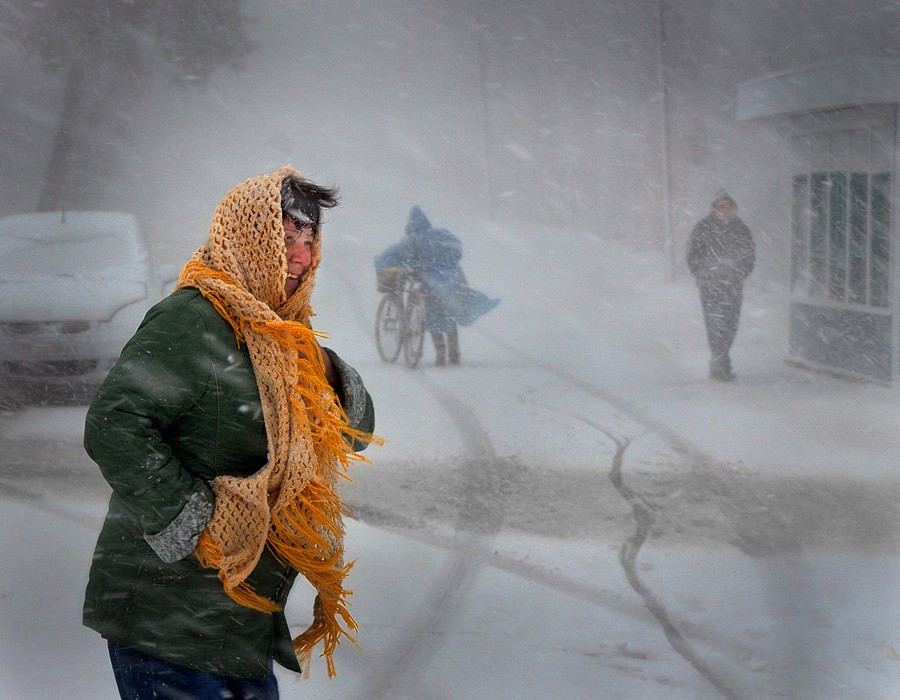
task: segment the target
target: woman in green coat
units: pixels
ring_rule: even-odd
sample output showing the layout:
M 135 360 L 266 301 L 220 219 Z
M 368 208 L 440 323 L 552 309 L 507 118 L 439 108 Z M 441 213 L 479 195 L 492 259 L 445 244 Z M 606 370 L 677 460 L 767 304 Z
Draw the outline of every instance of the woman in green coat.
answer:
M 324 641 L 329 673 L 333 674 L 332 654 L 341 637 L 356 629 L 345 604 L 343 530 L 336 477 L 370 440 L 375 418 L 372 402 L 357 372 L 328 348 L 320 348 L 310 325 L 310 298 L 321 253 L 321 210 L 337 204 L 335 190 L 314 185 L 289 166 L 247 181 L 231 190 L 216 210 L 208 240 L 182 272 L 179 289 L 150 310 L 100 389 L 87 414 L 84 445 L 113 489 L 109 510 L 95 550 L 84 607 L 84 622 L 107 639 L 121 697 L 277 697 L 272 660 L 298 672 L 317 642 Z M 298 571 L 318 590 L 312 626 L 292 642 L 283 608 Z

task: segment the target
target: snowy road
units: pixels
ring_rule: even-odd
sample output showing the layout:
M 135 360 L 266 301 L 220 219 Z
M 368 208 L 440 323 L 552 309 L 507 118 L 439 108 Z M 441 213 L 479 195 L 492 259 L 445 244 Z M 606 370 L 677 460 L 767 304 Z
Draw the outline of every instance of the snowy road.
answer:
M 618 407 L 594 401 L 592 412 L 580 417 L 606 442 L 606 454 L 597 454 L 594 472 L 566 470 L 565 466 L 529 463 L 514 455 L 496 459 L 492 469 L 502 472 L 503 492 L 488 493 L 502 512 L 501 531 L 588 539 L 611 546 L 639 542 L 621 556 L 627 571 L 618 570 L 623 582 L 630 579 L 676 650 L 709 682 L 713 697 L 803 697 L 798 685 L 812 681 L 815 651 L 822 641 L 806 636 L 829 616 L 830 592 L 815 600 L 809 587 L 785 588 L 786 599 L 777 604 L 793 610 L 788 627 L 773 627 L 763 639 L 742 638 L 738 630 L 755 625 L 772 591 L 749 589 L 729 564 L 721 568 L 709 563 L 720 557 L 750 571 L 759 568 L 779 583 L 797 577 L 792 568 L 810 566 L 807 575 L 829 581 L 860 556 L 885 557 L 887 590 L 896 576 L 896 533 L 898 489 L 894 486 L 815 479 L 781 479 L 715 463 L 677 437 L 648 421 L 641 424 L 622 414 Z M 374 524 L 429 531 L 452 548 L 453 534 L 466 527 L 456 497 L 467 482 L 459 476 L 461 460 L 450 457 L 430 464 L 420 458 L 360 471 L 348 494 L 358 517 Z M 704 561 L 714 576 L 699 587 L 713 583 L 727 599 L 759 598 L 750 619 L 711 620 L 703 603 L 685 611 L 681 592 L 651 575 L 661 551 L 668 557 L 688 556 L 688 561 Z M 634 439 L 633 461 L 621 472 L 623 480 L 609 479 L 615 453 L 611 429 Z M 480 367 L 485 392 L 496 391 L 517 380 L 521 369 Z M 503 537 L 494 535 L 495 556 L 489 562 L 471 552 L 472 562 L 497 566 L 503 559 Z M 482 410 L 480 431 L 503 436 Z M 789 637 L 804 643 L 786 655 L 782 642 Z M 650 536 L 648 556 L 637 558 L 644 536 Z M 490 401 L 466 393 L 473 406 L 490 406 Z M 430 374 L 430 379 L 454 386 L 456 378 Z M 644 521 L 633 517 L 632 504 L 641 503 Z M 595 605 L 609 602 L 592 592 L 587 596 Z M 631 498 L 618 494 L 614 483 L 624 486 Z M 803 656 L 803 671 L 792 667 Z M 572 589 L 575 579 L 556 589 Z M 866 620 L 874 620 L 874 610 L 867 610 Z M 838 692 L 826 685 L 826 697 Z M 644 527 L 637 538 L 636 521 Z M 427 646 L 432 654 L 437 644 L 433 641 Z M 643 469 L 634 470 L 635 462 L 643 462 Z M 648 456 L 656 461 L 648 468 Z
M 351 330 L 335 347 L 356 347 L 356 362 L 378 404 L 378 432 L 389 438 L 388 446 L 367 451 L 374 463 L 355 467 L 344 494 L 356 517 L 348 522 L 348 554 L 357 560 L 351 579 L 362 650 L 340 649 L 337 679 L 328 682 L 319 666 L 305 682 L 281 673 L 284 698 L 536 698 L 654 697 L 893 698 L 900 685 L 899 482 L 882 476 L 894 459 L 890 437 L 894 394 L 877 388 L 790 376 L 760 353 L 746 383 L 728 388 L 690 382 L 690 355 L 653 356 L 667 366 L 641 365 L 637 352 L 615 354 L 607 347 L 608 329 L 581 343 L 602 350 L 562 362 L 526 341 L 529 330 L 507 320 L 503 334 L 468 332 L 464 366 L 440 370 L 427 364 L 414 372 L 376 360 L 363 302 L 343 304 L 327 326 Z M 4 502 L 0 584 L 0 698 L 115 698 L 105 653 L 95 634 L 80 626 L 81 594 L 109 490 L 80 446 L 84 408 L 59 407 L 0 414 L 0 498 Z M 813 406 L 824 425 L 838 425 L 841 407 L 852 407 L 867 439 L 851 452 L 845 435 L 804 420 Z M 308 624 L 309 594 L 298 585 L 287 611 L 293 629 Z M 846 474 L 815 473 L 808 465 L 838 464 L 846 459 Z M 804 462 L 789 472 L 778 466 L 795 457 Z M 63 665 L 66 681 L 42 671 Z

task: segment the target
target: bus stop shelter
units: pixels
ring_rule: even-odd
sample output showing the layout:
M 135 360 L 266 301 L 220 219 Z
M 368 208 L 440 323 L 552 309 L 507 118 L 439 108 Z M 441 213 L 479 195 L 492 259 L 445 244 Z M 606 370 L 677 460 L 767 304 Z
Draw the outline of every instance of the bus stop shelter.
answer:
M 792 206 L 785 228 L 791 235 L 789 359 L 814 368 L 891 384 L 900 376 L 900 268 L 898 250 L 898 145 L 900 141 L 900 59 L 848 59 L 767 75 L 738 85 L 738 120 L 777 118 L 788 125 L 792 145 L 791 178 L 780 185 L 790 189 Z

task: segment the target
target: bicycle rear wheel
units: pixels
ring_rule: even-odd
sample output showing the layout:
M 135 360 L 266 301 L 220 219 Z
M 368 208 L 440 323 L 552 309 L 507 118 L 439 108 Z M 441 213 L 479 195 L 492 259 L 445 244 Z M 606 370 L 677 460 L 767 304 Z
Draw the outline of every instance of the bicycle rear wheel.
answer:
M 379 305 L 376 318 L 375 337 L 377 350 L 382 360 L 391 363 L 396 361 L 400 353 L 403 343 L 403 307 L 401 298 L 395 294 L 385 294 Z
M 423 352 L 425 308 L 424 296 L 420 293 L 414 293 L 409 296 L 406 308 L 405 327 L 405 334 L 403 346 L 404 360 L 407 367 L 415 368 L 420 360 Z

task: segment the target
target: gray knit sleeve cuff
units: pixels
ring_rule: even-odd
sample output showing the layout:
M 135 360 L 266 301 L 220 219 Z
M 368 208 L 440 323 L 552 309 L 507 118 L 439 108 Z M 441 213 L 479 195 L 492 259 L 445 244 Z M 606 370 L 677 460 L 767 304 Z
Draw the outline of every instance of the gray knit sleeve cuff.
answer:
M 193 493 L 179 514 L 165 529 L 154 535 L 143 535 L 146 541 L 164 563 L 173 563 L 184 558 L 193 552 L 199 537 L 213 513 L 214 500 L 211 491 L 205 490 Z
M 350 427 L 356 428 L 364 418 L 366 409 L 366 390 L 361 377 L 355 369 L 346 363 L 335 353 L 327 348 L 323 348 L 329 355 L 340 380 L 343 397 L 342 406 L 347 416 Z

